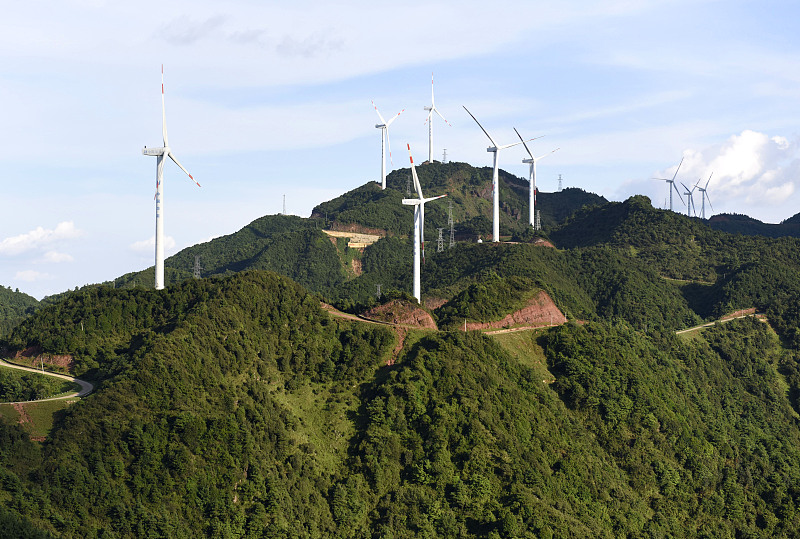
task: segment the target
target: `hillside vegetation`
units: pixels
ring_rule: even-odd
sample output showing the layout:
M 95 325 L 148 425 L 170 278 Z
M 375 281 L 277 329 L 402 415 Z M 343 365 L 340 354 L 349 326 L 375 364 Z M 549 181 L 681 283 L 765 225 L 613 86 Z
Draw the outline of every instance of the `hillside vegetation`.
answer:
M 221 280 L 191 280 L 165 291 L 105 290 L 78 295 L 38 313 L 15 330 L 7 346 L 39 345 L 53 354 L 75 345 L 76 369 L 100 382 L 94 394 L 65 410 L 45 445 L 27 442 L 15 425 L 0 425 L 0 496 L 9 525 L 71 537 L 237 537 L 506 536 L 602 536 L 794 535 L 800 528 L 795 508 L 800 499 L 800 433 L 791 396 L 798 394 L 798 349 L 786 350 L 764 322 L 748 319 L 710 328 L 699 341 L 647 336 L 624 321 L 569 324 L 531 337 L 529 347 L 539 348 L 556 383 L 543 383 L 539 370 L 513 358 L 492 339 L 474 332 L 425 333 L 408 340 L 393 366 L 385 366 L 397 339 L 385 326 L 332 320 L 300 286 L 268 272 L 243 272 Z M 58 313 L 58 319 L 96 319 L 84 340 L 69 342 L 74 327 L 47 322 Z M 140 313 L 125 311 L 132 304 L 143 305 Z M 90 348 L 106 351 L 88 358 Z
M 646 197 L 582 208 L 546 232 L 555 245 L 463 242 L 440 253 L 428 247 L 422 273 L 424 295 L 434 307 L 428 330 L 349 320 L 320 309 L 321 300 L 354 313 L 391 301 L 427 317 L 421 306 L 410 305 L 410 212 L 396 214 L 403 171 L 394 172 L 386 192 L 367 185 L 320 206 L 314 220 L 281 215 L 262 218 L 236 233 L 183 251 L 170 259 L 173 279 L 162 292 L 130 286 L 145 273 L 66 294 L 23 320 L 0 342 L 0 350 L 72 355 L 72 373 L 94 381 L 95 392 L 55 415 L 46 442 L 32 442 L 17 425 L 0 422 L 0 526 L 20 537 L 663 537 L 795 537 L 800 531 L 800 240 L 728 234 L 695 219 L 653 208 Z M 464 222 L 481 222 L 486 170 L 453 164 L 420 167 L 426 193 L 450 191 L 464 197 Z M 545 292 L 570 321 L 557 327 L 495 337 L 461 329 L 464 319 L 480 323 L 500 320 Z M 329 238 L 320 231 L 325 215 L 338 228 L 382 229 L 386 236 L 363 250 L 348 249 L 345 238 Z M 754 307 L 767 315 L 718 324 L 678 337 L 676 331 L 736 310 Z M 206 278 L 189 278 L 195 256 L 200 256 Z M 429 224 L 442 218 L 441 208 L 425 213 Z M 507 232 L 515 226 L 514 211 L 505 210 Z

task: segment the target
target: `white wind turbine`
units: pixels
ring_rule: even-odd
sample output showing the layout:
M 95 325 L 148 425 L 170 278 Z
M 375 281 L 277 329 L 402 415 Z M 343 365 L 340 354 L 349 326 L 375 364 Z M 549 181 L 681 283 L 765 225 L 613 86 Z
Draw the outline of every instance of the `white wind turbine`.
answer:
M 696 208 L 693 201 L 693 193 L 697 186 L 696 184 L 691 190 L 681 181 L 681 185 L 685 188 L 686 192 L 684 193 L 687 197 L 687 216 L 692 216 L 692 212 L 696 215 Z
M 384 119 L 378 110 L 373 100 L 372 102 L 373 106 L 380 119 L 381 123 L 375 125 L 375 127 L 381 129 L 381 181 L 382 189 L 386 189 L 386 175 L 385 152 L 385 147 L 388 147 L 389 155 L 391 161 L 391 151 L 388 132 L 388 128 L 404 110 L 404 109 L 394 116 L 387 122 Z
M 711 203 L 710 199 L 707 194 L 707 188 L 713 173 L 712 171 L 705 185 L 705 187 L 701 188 L 698 187 L 699 183 L 695 186 L 702 194 L 701 213 L 701 218 L 705 220 L 705 201 L 708 200 L 710 206 L 713 212 L 713 207 Z
M 413 255 L 414 259 L 413 264 L 413 295 L 421 304 L 421 287 L 420 283 L 421 261 L 421 252 L 424 257 L 424 244 L 422 241 L 422 231 L 424 219 L 424 204 L 431 201 L 448 196 L 442 195 L 428 198 L 424 198 L 415 168 L 409 145 L 408 148 L 414 185 L 418 198 L 406 199 L 401 200 L 403 205 L 414 205 L 414 232 Z
M 424 110 L 429 111 L 426 121 L 429 127 L 429 153 L 428 162 L 433 163 L 433 115 L 434 111 L 449 127 L 450 124 L 435 106 L 434 98 L 433 79 L 433 75 L 432 73 L 431 90 L 431 107 L 424 107 Z
M 493 145 L 487 148 L 487 152 L 493 152 L 493 176 L 492 180 L 493 200 L 493 241 L 498 243 L 500 238 L 499 229 L 499 188 L 498 165 L 498 155 L 499 151 L 523 143 L 524 141 L 514 143 L 502 146 L 498 146 L 488 133 L 469 110 L 464 105 L 464 108 L 483 131 Z
M 673 189 L 677 193 L 680 200 L 682 204 L 685 204 L 682 199 L 679 191 L 675 185 L 674 185 L 677 174 L 683 162 L 684 158 L 683 157 L 679 164 L 672 179 L 664 178 L 654 178 L 657 180 L 662 181 L 666 181 L 669 185 L 669 191 L 670 195 L 669 202 L 669 208 L 671 212 L 673 209 L 673 203 L 672 205 L 673 195 L 672 196 Z
M 536 179 L 536 161 L 537 161 L 559 150 L 560 148 L 555 149 L 550 152 L 539 157 L 534 157 L 524 140 L 515 127 L 514 129 L 530 157 L 529 159 L 523 159 L 522 162 L 530 164 L 529 177 L 529 213 L 530 225 L 535 228 L 536 195 L 537 194 Z
M 165 115 L 164 96 L 163 69 L 162 64 L 162 125 L 163 147 L 153 148 L 143 148 L 142 155 L 157 156 L 157 181 L 155 198 L 156 204 L 155 262 L 155 287 L 158 291 L 164 288 L 164 236 L 163 213 L 163 175 L 164 163 L 167 156 L 178 166 L 200 187 L 200 185 L 193 177 L 180 163 L 169 148 Z

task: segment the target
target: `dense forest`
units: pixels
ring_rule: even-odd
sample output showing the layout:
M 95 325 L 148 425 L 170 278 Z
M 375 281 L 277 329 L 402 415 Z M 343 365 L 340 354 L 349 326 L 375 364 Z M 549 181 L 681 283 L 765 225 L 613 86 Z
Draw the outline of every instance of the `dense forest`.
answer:
M 39 302 L 34 298 L 18 290 L 12 290 L 11 288 L 0 286 L 0 337 L 5 334 L 18 323 L 23 319 L 33 313 L 39 307 Z
M 459 242 L 452 248 L 427 250 L 421 286 L 439 331 L 353 321 L 321 308 L 323 302 L 355 314 L 396 297 L 408 300 L 411 214 L 402 205 L 407 171 L 392 172 L 386 192 L 368 184 L 318 207 L 311 219 L 269 215 L 230 235 L 186 249 L 168 260 L 168 287 L 151 291 L 152 269 L 36 302 L 16 293 L 0 347 L 8 356 L 25 349 L 71 356 L 70 373 L 95 383 L 95 392 L 57 413 L 45 442 L 32 441 L 19 425 L 0 422 L 0 525 L 8 537 L 737 537 L 794 537 L 800 531 L 800 239 L 725 233 L 700 220 L 653 208 L 646 196 L 609 204 L 571 188 L 549 198 L 540 194 L 545 232 L 525 230 L 527 183 L 503 173 L 505 232 L 522 243 Z M 451 162 L 418 167 L 426 194 L 452 193 L 455 214 L 467 240 L 486 223 L 488 170 Z M 497 321 L 544 291 L 569 320 L 561 326 L 505 336 L 459 331 L 461 321 Z M 42 394 L 41 377 L 0 372 L 0 396 L 8 402 Z M 382 231 L 376 243 L 357 250 L 321 231 L 328 228 Z M 760 314 L 677 335 L 677 331 L 750 307 Z M 425 215 L 431 229 L 446 225 L 446 203 Z M 201 279 L 191 278 L 195 259 L 202 265 Z

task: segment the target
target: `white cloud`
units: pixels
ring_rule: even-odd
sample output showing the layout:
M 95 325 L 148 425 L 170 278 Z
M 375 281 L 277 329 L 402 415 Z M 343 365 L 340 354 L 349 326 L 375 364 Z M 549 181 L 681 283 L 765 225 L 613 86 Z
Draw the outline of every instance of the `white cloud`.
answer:
M 25 270 L 16 272 L 15 279 L 28 282 L 34 282 L 44 280 L 52 279 L 52 276 L 50 274 L 33 270 Z
M 49 251 L 44 254 L 44 261 L 53 263 L 70 262 L 74 262 L 74 257 L 68 254 L 55 251 Z
M 53 229 L 46 229 L 40 226 L 35 229 L 20 235 L 6 238 L 0 241 L 0 255 L 14 256 L 29 251 L 43 248 L 54 244 L 62 240 L 71 239 L 79 237 L 83 232 L 76 228 L 72 221 L 65 221 L 60 223 Z
M 155 248 L 155 236 L 152 236 L 148 239 L 135 242 L 129 246 L 129 249 L 135 252 L 144 254 L 147 253 L 153 253 Z M 165 245 L 165 250 L 169 250 L 174 248 L 176 244 L 174 238 L 170 236 L 166 236 L 164 241 Z

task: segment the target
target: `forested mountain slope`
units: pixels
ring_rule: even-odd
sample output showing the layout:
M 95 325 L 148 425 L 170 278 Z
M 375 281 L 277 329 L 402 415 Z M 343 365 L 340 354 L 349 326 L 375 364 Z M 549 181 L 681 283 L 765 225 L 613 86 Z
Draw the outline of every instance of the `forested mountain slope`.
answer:
M 12 290 L 11 288 L 0 286 L 0 336 L 4 335 L 15 325 L 24 318 L 34 312 L 40 303 L 34 298 L 18 290 Z
M 800 430 L 794 405 L 800 380 L 797 348 L 785 349 L 765 323 L 753 319 L 721 324 L 686 342 L 669 333 L 651 336 L 622 320 L 571 324 L 530 336 L 524 353 L 545 359 L 540 368 L 514 358 L 491 338 L 475 332 L 411 333 L 393 365 L 387 365 L 397 338 L 387 326 L 333 320 L 299 285 L 271 273 L 244 272 L 222 279 L 191 281 L 160 291 L 98 289 L 75 295 L 57 305 L 47 307 L 19 326 L 5 345 L 14 348 L 38 344 L 47 352 L 75 352 L 76 370 L 100 382 L 95 392 L 67 410 L 44 445 L 26 441 L 15 425 L 0 425 L 0 520 L 12 529 L 40 530 L 65 537 L 246 537 L 499 536 L 791 536 L 800 532 L 800 518 L 794 509 L 800 501 Z M 78 321 L 93 319 L 93 329 L 75 339 Z M 555 381 L 542 380 L 541 369 L 548 367 Z

